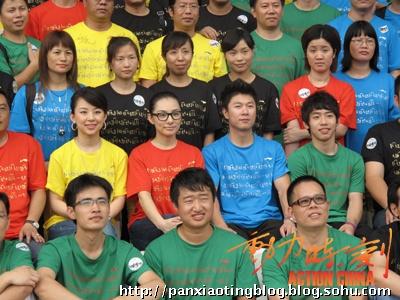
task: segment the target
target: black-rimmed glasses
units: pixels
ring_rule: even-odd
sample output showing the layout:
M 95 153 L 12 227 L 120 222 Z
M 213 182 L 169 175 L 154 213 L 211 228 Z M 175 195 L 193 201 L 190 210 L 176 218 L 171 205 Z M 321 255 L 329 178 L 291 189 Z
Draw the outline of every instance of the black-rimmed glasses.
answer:
M 327 200 L 326 196 L 322 194 L 319 194 L 312 197 L 304 197 L 292 202 L 292 205 L 298 205 L 301 207 L 306 207 L 310 205 L 312 200 L 317 205 L 323 204 L 328 201 Z

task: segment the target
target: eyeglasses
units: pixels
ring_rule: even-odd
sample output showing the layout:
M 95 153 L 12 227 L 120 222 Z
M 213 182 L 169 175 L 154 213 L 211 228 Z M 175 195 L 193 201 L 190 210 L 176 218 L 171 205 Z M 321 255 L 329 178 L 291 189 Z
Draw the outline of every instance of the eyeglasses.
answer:
M 175 5 L 176 9 L 180 11 L 185 11 L 186 8 L 190 8 L 188 9 L 192 11 L 199 9 L 199 5 L 194 3 L 191 4 L 187 3 L 180 3 Z
M 165 112 L 151 113 L 152 116 L 156 116 L 158 120 L 162 121 L 166 121 L 169 117 L 170 115 L 173 120 L 177 120 L 181 119 L 182 115 L 182 112 L 180 111 L 174 111 L 170 113 Z
M 320 205 L 318 204 L 323 204 L 326 202 L 327 202 L 326 196 L 322 194 L 319 194 L 312 197 L 304 197 L 292 202 L 292 205 L 298 205 L 301 207 L 306 207 L 310 205 L 312 200 L 315 204 Z
M 92 204 L 96 204 L 95 203 L 100 206 L 104 206 L 108 205 L 109 202 L 108 199 L 103 198 L 99 198 L 95 199 L 87 198 L 75 203 L 76 207 L 78 205 L 85 207 L 90 207 L 94 205 Z
M 353 38 L 352 37 L 351 42 L 358 46 L 361 46 L 364 42 L 369 46 L 375 45 L 375 40 L 372 38 L 366 38 L 356 37 L 358 38 Z

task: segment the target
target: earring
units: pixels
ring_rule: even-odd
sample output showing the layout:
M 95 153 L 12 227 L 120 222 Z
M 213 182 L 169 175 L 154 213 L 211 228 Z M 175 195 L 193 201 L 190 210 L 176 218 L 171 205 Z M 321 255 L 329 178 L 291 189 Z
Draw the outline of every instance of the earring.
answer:
M 76 131 L 77 129 L 77 125 L 74 121 L 73 123 L 72 121 L 71 126 L 72 131 Z
M 107 127 L 106 121 L 105 123 L 104 121 L 103 128 L 101 129 L 105 130 Z

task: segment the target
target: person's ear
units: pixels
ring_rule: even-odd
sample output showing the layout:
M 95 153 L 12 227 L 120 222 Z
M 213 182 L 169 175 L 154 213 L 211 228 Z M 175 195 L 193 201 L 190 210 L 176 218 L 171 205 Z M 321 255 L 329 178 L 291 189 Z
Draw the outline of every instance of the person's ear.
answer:
M 73 207 L 69 206 L 67 206 L 67 213 L 68 217 L 72 220 L 76 220 L 75 209 Z

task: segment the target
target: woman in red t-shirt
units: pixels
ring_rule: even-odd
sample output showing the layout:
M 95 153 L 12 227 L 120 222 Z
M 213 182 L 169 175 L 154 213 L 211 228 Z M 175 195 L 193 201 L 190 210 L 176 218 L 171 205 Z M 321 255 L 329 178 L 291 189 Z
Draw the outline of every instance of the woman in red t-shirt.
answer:
M 301 107 L 306 98 L 317 91 L 324 91 L 329 93 L 338 101 L 340 109 L 340 114 L 339 123 L 336 130 L 336 135 L 339 141 L 343 144 L 343 138 L 349 128 L 356 129 L 356 109 L 355 95 L 354 91 L 350 85 L 333 77 L 331 72 L 335 72 L 337 67 L 337 56 L 340 50 L 340 38 L 338 33 L 332 26 L 319 24 L 312 26 L 305 31 L 301 40 L 304 53 L 306 58 L 305 65 L 309 73 L 300 77 L 284 86 L 280 100 L 281 118 L 281 124 L 286 127 L 284 130 L 284 137 L 285 151 L 288 156 L 300 146 L 309 141 L 310 135 L 307 129 L 305 129 L 301 116 Z
M 149 109 L 148 120 L 155 130 L 154 138 L 134 149 L 129 156 L 127 185 L 128 205 L 130 215 L 128 225 L 131 242 L 140 250 L 144 250 L 151 241 L 174 228 L 181 223 L 180 217 L 176 216 L 176 209 L 171 200 L 169 194 L 170 184 L 175 175 L 183 169 L 190 167 L 204 167 L 204 162 L 200 150 L 193 146 L 178 140 L 176 136 L 182 121 L 182 113 L 180 104 L 175 95 L 169 92 L 161 92 L 154 95 L 149 102 Z

